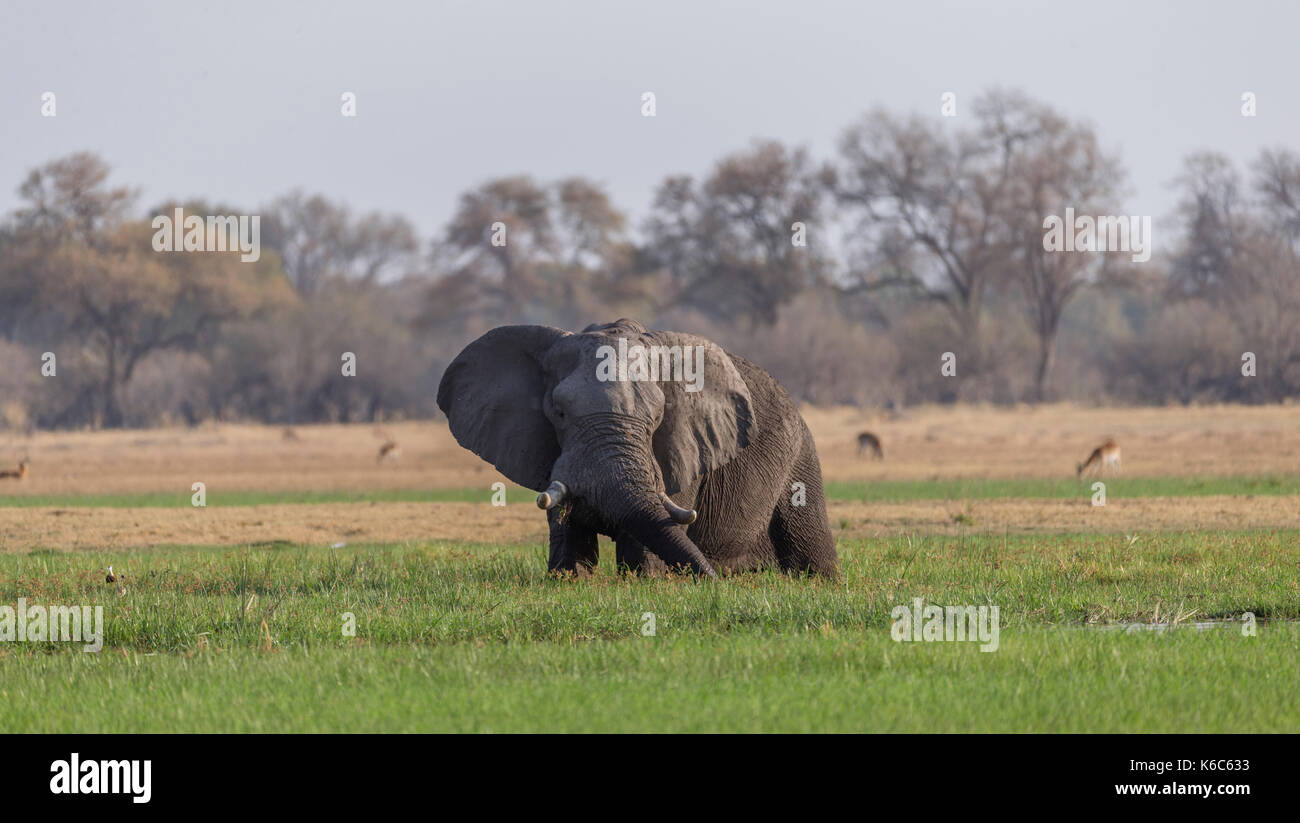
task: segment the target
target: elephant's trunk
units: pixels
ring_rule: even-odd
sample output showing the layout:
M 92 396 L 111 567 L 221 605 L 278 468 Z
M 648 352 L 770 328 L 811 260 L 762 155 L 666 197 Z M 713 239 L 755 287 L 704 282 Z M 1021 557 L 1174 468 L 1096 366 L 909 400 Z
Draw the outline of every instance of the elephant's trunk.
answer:
M 716 578 L 716 572 L 700 550 L 686 534 L 686 530 L 669 516 L 662 504 L 653 494 L 647 492 L 625 512 L 621 512 L 616 521 L 629 535 L 662 559 L 669 568 L 687 568 L 697 573 Z
M 686 533 L 684 526 L 696 519 L 696 510 L 679 507 L 661 492 L 634 488 L 629 483 L 615 483 L 615 491 L 607 491 L 586 498 L 605 515 L 611 524 L 621 529 L 661 559 L 670 568 L 685 568 L 709 577 L 718 576 L 711 564 Z M 552 508 L 546 504 L 555 499 L 548 497 L 549 492 L 542 492 L 538 501 L 540 508 Z M 561 485 L 558 480 L 551 486 Z
M 683 526 L 694 521 L 696 512 L 676 505 L 663 492 L 663 480 L 650 448 L 650 432 L 643 428 L 635 432 L 629 431 L 630 423 L 643 424 L 620 415 L 592 415 L 581 422 L 587 438 L 581 450 L 567 451 L 556 464 L 551 478 L 566 484 L 569 496 L 583 497 L 612 524 L 639 542 L 649 551 L 660 557 L 669 568 L 688 568 L 700 574 L 715 577 L 716 572 L 700 550 L 688 536 Z

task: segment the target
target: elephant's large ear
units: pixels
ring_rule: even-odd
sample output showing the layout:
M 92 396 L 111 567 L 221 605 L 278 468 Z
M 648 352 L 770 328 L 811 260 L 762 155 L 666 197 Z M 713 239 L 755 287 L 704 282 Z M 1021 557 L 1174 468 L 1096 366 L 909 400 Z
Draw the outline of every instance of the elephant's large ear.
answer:
M 648 335 L 655 346 L 681 346 L 683 380 L 659 379 L 666 400 L 663 419 L 653 438 L 654 452 L 663 473 L 667 492 L 674 495 L 704 472 L 718 468 L 732 460 L 755 436 L 755 418 L 750 390 L 728 354 L 715 344 L 696 336 L 671 332 L 654 332 Z
M 513 482 L 538 491 L 547 487 L 552 466 L 561 453 L 553 426 L 541 411 L 546 385 L 540 361 L 547 350 L 569 332 L 550 327 L 523 325 L 494 328 L 467 346 L 446 369 L 438 388 L 437 403 L 449 420 L 449 428 L 459 443 L 489 462 Z

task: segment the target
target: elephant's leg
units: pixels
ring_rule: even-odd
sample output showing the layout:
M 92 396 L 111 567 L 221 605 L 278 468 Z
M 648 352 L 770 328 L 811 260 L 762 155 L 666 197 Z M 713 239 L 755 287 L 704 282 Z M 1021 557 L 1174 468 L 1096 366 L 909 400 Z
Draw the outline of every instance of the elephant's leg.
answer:
M 615 539 L 617 564 L 620 572 L 631 572 L 656 577 L 666 575 L 666 565 L 661 558 L 646 549 L 644 545 L 631 536 L 621 532 Z
M 833 579 L 838 578 L 838 561 L 834 538 L 831 532 L 826 510 L 820 466 L 809 435 L 802 449 L 785 490 L 779 498 L 769 528 L 769 535 L 780 566 L 783 570 L 792 572 L 811 571 Z M 802 483 L 802 497 L 790 488 L 794 483 Z
M 587 574 L 596 567 L 599 557 L 597 532 L 575 521 L 567 506 L 558 506 L 547 512 L 550 529 L 550 551 L 548 563 L 548 572 Z

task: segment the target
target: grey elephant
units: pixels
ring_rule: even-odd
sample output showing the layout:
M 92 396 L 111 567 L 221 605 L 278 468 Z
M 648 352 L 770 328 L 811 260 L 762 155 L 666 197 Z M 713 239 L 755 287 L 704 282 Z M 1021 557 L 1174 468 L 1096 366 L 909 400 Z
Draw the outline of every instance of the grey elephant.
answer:
M 651 330 L 625 318 L 575 334 L 553 327 L 522 325 L 497 327 L 468 345 L 446 369 L 436 397 L 457 441 L 516 483 L 540 492 L 537 505 L 547 510 L 550 533 L 550 571 L 586 573 L 598 563 L 598 533 L 614 538 L 619 568 L 651 573 L 687 569 L 706 576 L 771 567 L 837 577 L 838 559 L 825 508 L 821 471 L 812 436 L 787 392 L 763 369 L 698 336 Z

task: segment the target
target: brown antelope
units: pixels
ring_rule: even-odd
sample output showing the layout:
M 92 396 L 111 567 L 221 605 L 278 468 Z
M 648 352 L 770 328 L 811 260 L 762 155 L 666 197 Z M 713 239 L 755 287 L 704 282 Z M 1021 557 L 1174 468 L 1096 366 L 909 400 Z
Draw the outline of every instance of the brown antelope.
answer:
M 380 447 L 378 454 L 377 462 L 382 462 L 386 459 L 396 459 L 399 455 L 399 448 L 397 443 L 393 440 L 389 440 Z
M 1087 460 L 1077 466 L 1077 476 L 1082 477 L 1086 471 L 1091 469 L 1094 475 L 1099 474 L 1103 468 L 1111 473 L 1116 473 L 1120 470 L 1121 458 L 1121 451 L 1114 439 L 1108 439 L 1092 451 Z
M 864 456 L 869 449 L 876 459 L 883 459 L 883 448 L 879 437 L 873 433 L 868 431 L 864 431 L 857 436 L 858 450 L 858 457 Z
M 28 471 L 28 462 L 24 459 L 18 466 L 17 470 L 6 470 L 0 471 L 0 479 L 12 479 L 23 480 L 27 477 Z

